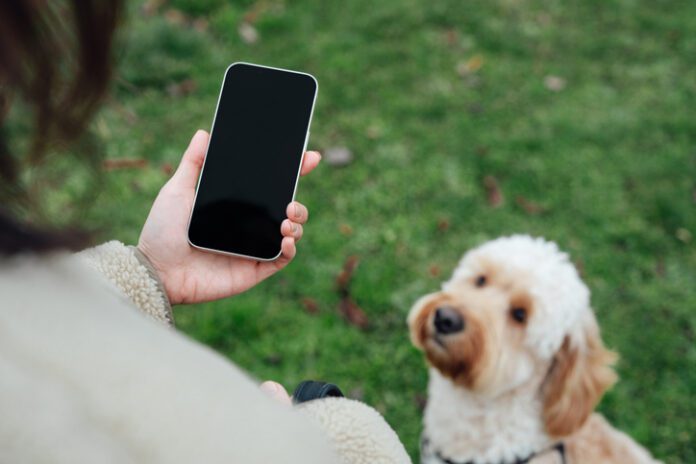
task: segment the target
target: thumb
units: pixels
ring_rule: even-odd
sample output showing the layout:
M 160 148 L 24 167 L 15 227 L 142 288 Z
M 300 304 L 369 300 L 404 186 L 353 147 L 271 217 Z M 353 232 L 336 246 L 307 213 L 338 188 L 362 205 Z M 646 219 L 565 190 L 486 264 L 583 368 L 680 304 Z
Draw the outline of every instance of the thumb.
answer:
M 191 140 L 172 179 L 180 188 L 195 188 L 204 161 L 209 139 L 209 134 L 203 130 L 198 130 L 194 135 Z

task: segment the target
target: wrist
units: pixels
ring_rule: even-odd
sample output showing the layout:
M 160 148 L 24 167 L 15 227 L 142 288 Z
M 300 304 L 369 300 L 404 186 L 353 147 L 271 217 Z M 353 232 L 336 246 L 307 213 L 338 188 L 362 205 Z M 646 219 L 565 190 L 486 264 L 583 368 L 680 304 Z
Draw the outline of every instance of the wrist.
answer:
M 152 260 L 147 252 L 146 248 L 139 244 L 136 246 L 130 246 L 139 262 L 147 271 L 151 279 L 155 282 L 158 289 L 162 294 L 165 300 L 167 308 L 171 318 L 172 322 L 174 321 L 171 306 L 176 303 L 172 299 L 167 289 L 165 282 L 166 280 L 163 272 L 156 267 L 154 260 Z

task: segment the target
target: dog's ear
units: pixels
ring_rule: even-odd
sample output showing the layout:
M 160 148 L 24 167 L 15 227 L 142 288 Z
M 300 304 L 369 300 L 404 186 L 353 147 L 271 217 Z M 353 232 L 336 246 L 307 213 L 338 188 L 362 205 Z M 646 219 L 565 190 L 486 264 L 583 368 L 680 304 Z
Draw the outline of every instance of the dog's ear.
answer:
M 598 326 L 592 312 L 588 311 L 582 326 L 582 330 L 578 333 L 566 336 L 560 349 L 556 355 L 543 386 L 542 390 L 544 405 L 544 417 L 547 434 L 556 437 L 567 436 L 581 427 L 592 412 L 606 390 L 616 382 L 617 376 L 612 367 L 618 358 L 617 354 L 605 348 L 600 335 Z
M 414 346 L 419 349 L 423 349 L 423 341 L 426 335 L 426 325 L 428 318 L 428 313 L 424 310 L 427 305 L 433 298 L 435 294 L 431 293 L 421 297 L 415 302 L 410 311 L 407 320 L 411 340 Z

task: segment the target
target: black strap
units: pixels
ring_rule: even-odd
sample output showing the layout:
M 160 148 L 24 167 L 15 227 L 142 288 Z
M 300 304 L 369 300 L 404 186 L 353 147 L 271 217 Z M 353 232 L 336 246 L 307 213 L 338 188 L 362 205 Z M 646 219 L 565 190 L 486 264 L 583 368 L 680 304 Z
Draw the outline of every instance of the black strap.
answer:
M 565 446 L 563 442 L 560 442 L 554 446 L 554 449 L 558 452 L 561 457 L 561 460 L 562 464 L 567 464 Z
M 526 464 L 530 462 L 533 458 L 547 451 L 554 450 L 558 452 L 561 458 L 561 464 L 567 464 L 565 446 L 563 442 L 559 442 L 551 448 L 544 451 L 533 453 L 525 458 L 518 458 L 510 464 Z M 477 464 L 473 461 L 459 462 L 453 461 L 443 456 L 438 452 L 436 452 L 436 457 L 441 461 L 446 464 Z M 422 444 L 428 445 L 429 441 L 425 438 L 423 438 Z M 508 464 L 506 463 L 500 463 L 503 464 Z
M 295 390 L 293 394 L 293 403 L 298 404 L 316 399 L 331 397 L 344 397 L 344 396 L 340 389 L 335 385 L 330 383 L 314 381 L 302 381 Z

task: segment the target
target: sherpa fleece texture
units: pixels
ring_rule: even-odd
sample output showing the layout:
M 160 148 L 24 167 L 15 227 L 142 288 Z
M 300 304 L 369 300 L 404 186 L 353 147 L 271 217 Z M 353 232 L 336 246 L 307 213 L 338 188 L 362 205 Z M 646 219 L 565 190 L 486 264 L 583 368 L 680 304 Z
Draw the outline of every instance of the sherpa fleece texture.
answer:
M 83 258 L 86 264 L 100 272 L 107 279 L 125 293 L 135 306 L 150 317 L 168 325 L 173 325 L 173 317 L 171 307 L 160 280 L 146 257 L 134 247 L 128 247 L 117 241 L 111 241 L 98 246 L 82 251 L 78 255 Z
M 396 434 L 377 411 L 361 402 L 345 398 L 336 398 L 332 397 L 300 404 L 296 407 L 308 416 L 321 428 L 325 430 L 345 464 L 411 464 L 410 459 Z

